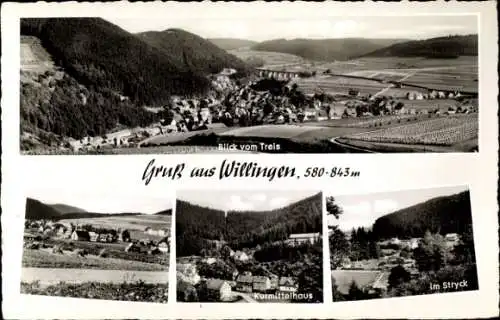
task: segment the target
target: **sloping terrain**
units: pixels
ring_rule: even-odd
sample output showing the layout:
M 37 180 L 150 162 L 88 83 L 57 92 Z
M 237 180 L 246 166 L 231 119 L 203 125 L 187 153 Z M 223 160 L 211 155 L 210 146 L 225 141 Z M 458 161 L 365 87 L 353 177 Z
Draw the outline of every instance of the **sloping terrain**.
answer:
M 472 217 L 469 190 L 455 195 L 439 197 L 424 202 L 392 213 L 379 218 L 375 222 L 373 226 L 373 231 L 376 236 L 380 238 L 386 238 L 397 237 L 401 238 L 416 237 L 422 237 L 427 230 L 433 233 L 439 232 L 443 234 L 450 233 L 461 233 L 467 231 L 472 224 Z
M 460 56 L 478 56 L 478 35 L 467 35 L 465 36 L 454 36 L 440 37 L 423 40 L 408 41 L 394 44 L 385 48 L 379 49 L 364 55 L 368 57 L 416 57 L 439 58 L 456 58 Z
M 343 39 L 295 39 L 291 40 L 281 39 L 266 41 L 257 44 L 252 47 L 253 50 L 280 52 L 296 55 L 306 59 L 322 61 L 348 60 L 368 53 L 395 43 L 404 41 L 400 39 L 374 39 L 352 38 L 345 38 Z
M 212 38 L 208 40 L 220 48 L 226 50 L 232 50 L 241 48 L 245 47 L 249 47 L 257 44 L 257 42 L 249 40 L 233 38 Z
M 245 247 L 252 247 L 259 243 L 277 241 L 287 239 L 291 233 L 321 232 L 322 220 L 322 193 L 315 195 L 278 209 L 258 212 L 252 211 L 243 212 L 229 211 L 225 220 L 224 211 L 198 206 L 182 200 L 177 200 L 176 212 L 177 254 L 181 256 L 185 255 L 198 254 L 200 250 L 208 245 L 207 240 L 224 240 L 230 242 L 233 248 Z
M 209 73 L 217 73 L 221 71 L 225 68 L 233 68 L 244 73 L 247 69 L 245 63 L 209 41 L 189 32 L 179 29 L 169 29 L 164 31 L 153 31 L 140 33 L 136 35 L 150 46 L 158 49 L 173 60 L 178 65 L 182 65 L 189 70 L 194 72 Z
M 217 72 L 226 67 L 233 68 L 245 73 L 246 65 L 240 60 L 204 39 L 176 28 L 162 33 L 134 35 L 100 18 L 54 18 L 32 19 L 21 19 L 21 95 L 20 99 L 21 133 L 21 150 L 30 150 L 45 146 L 59 146 L 65 137 L 80 139 L 86 136 L 98 136 L 120 127 L 147 126 L 169 116 L 162 112 L 151 112 L 143 107 L 161 107 L 169 102 L 172 94 L 196 96 L 206 94 L 211 85 L 206 73 Z

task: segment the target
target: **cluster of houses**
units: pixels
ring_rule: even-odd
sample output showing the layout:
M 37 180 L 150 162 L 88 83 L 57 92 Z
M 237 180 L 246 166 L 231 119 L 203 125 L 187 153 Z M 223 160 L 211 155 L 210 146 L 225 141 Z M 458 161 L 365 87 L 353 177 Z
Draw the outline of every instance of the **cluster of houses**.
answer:
M 183 282 L 191 285 L 195 285 L 203 281 L 205 282 L 206 288 L 218 296 L 220 301 L 228 301 L 234 297 L 234 292 L 249 293 L 270 293 L 274 292 L 289 293 L 295 293 L 298 289 L 298 284 L 295 278 L 289 277 L 279 277 L 271 273 L 266 276 L 261 276 L 253 275 L 249 272 L 245 272 L 240 274 L 235 270 L 232 281 L 219 279 L 203 279 L 199 276 L 195 263 L 179 263 L 176 265 L 177 271 L 177 277 L 179 282 Z
M 161 121 L 146 128 L 125 129 L 96 137 L 85 137 L 79 140 L 69 139 L 64 147 L 69 147 L 74 151 L 107 148 L 132 147 L 139 146 L 141 142 L 152 136 L 167 135 L 171 133 L 192 131 L 205 129 L 210 125 L 217 122 L 247 125 L 266 124 L 280 124 L 364 116 L 374 116 L 369 112 L 358 113 L 352 102 L 361 103 L 364 107 L 382 96 L 361 96 L 357 90 L 349 90 L 349 96 L 343 101 L 322 102 L 315 94 L 306 94 L 306 100 L 299 105 L 292 104 L 289 94 L 294 86 L 291 81 L 284 86 L 285 92 L 281 94 L 272 94 L 268 91 L 259 91 L 252 89 L 258 81 L 251 81 L 245 84 L 238 84 L 229 77 L 236 71 L 232 69 L 225 69 L 220 73 L 211 77 L 213 90 L 205 97 L 185 97 L 173 96 L 169 104 L 159 109 L 170 110 L 172 118 L 167 121 Z M 427 114 L 435 111 L 418 108 L 405 108 L 401 102 L 384 96 L 379 106 L 383 109 L 379 114 Z M 434 90 L 427 93 L 412 91 L 407 92 L 405 96 L 406 100 L 457 99 L 462 96 L 460 92 L 450 93 Z M 447 113 L 463 113 L 474 112 L 473 107 L 463 107 L 460 111 L 452 107 Z
M 26 230 L 36 230 L 38 233 L 48 237 L 78 241 L 110 243 L 121 242 L 131 242 L 125 249 L 126 252 L 132 251 L 141 252 L 146 251 L 149 253 L 169 253 L 170 236 L 168 231 L 164 230 L 154 230 L 150 228 L 146 228 L 143 233 L 151 235 L 164 236 L 164 238 L 156 242 L 147 239 L 135 240 L 131 238 L 131 232 L 127 229 L 116 229 L 96 228 L 89 225 L 76 225 L 72 223 L 66 224 L 59 222 L 40 220 L 27 220 L 26 225 Z

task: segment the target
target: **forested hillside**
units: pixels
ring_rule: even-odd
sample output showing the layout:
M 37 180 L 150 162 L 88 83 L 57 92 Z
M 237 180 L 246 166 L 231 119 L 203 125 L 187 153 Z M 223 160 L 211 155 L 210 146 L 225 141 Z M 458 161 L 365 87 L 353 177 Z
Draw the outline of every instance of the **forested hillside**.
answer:
M 211 88 L 207 73 L 220 71 L 223 67 L 233 67 L 245 73 L 246 64 L 206 40 L 181 30 L 168 31 L 154 41 L 148 35 L 148 43 L 141 39 L 145 37 L 132 34 L 100 18 L 54 18 L 32 19 L 21 19 L 21 43 L 23 61 L 30 62 L 28 68 L 21 68 L 21 92 L 20 101 L 21 131 L 39 138 L 45 145 L 59 145 L 61 136 L 79 139 L 86 136 L 100 136 L 116 128 L 146 126 L 165 118 L 166 114 L 146 111 L 143 106 L 160 107 L 169 103 L 171 94 L 188 95 L 202 95 Z M 43 68 L 36 68 L 37 51 L 47 51 L 43 58 L 48 61 L 38 62 Z M 30 149 L 34 142 L 28 139 L 21 144 L 21 149 Z M 23 43 L 23 39 L 30 39 L 28 43 Z
M 138 37 L 150 45 L 160 50 L 175 61 L 177 65 L 183 65 L 189 70 L 203 74 L 220 72 L 225 68 L 233 68 L 243 73 L 248 71 L 246 66 L 241 60 L 222 49 L 211 42 L 196 35 L 180 29 L 169 29 L 164 31 L 155 31 L 145 32 L 137 34 Z
M 200 250 L 210 248 L 211 242 L 206 240 L 223 240 L 228 242 L 233 249 L 239 249 L 245 247 L 254 247 L 259 244 L 287 239 L 291 233 L 321 232 L 322 213 L 322 198 L 321 193 L 282 208 L 270 211 L 252 212 L 228 212 L 226 221 L 223 211 L 197 206 L 181 200 L 177 200 L 176 215 L 177 253 L 180 256 L 199 254 Z
M 90 87 L 97 87 L 119 92 L 140 104 L 160 104 L 165 103 L 172 92 L 181 93 L 191 93 L 208 88 L 208 81 L 194 70 L 190 70 L 186 65 L 179 65 L 177 58 L 173 59 L 159 49 L 152 47 L 134 35 L 100 18 L 72 18 L 64 19 L 56 18 L 54 19 L 22 19 L 21 24 L 21 34 L 39 37 L 43 45 L 55 60 L 57 65 L 62 67 L 79 82 Z
M 469 191 L 465 191 L 461 193 L 449 196 L 438 197 L 427 201 L 395 212 L 381 217 L 376 220 L 373 226 L 373 232 L 377 238 L 386 238 L 397 237 L 401 238 L 418 237 L 422 237 L 428 229 L 431 233 L 439 233 L 443 234 L 450 233 L 466 233 L 472 224 L 470 197 Z
M 37 200 L 31 198 L 27 198 L 26 202 L 25 213 L 25 219 L 57 219 L 61 218 L 62 214 L 57 210 Z
M 252 47 L 253 50 L 277 52 L 293 54 L 302 57 L 306 59 L 323 61 L 346 60 L 357 57 L 404 40 L 396 39 L 374 39 L 352 38 L 346 38 L 342 39 L 292 39 L 294 40 L 279 39 L 261 42 Z
M 253 247 L 260 243 L 277 241 L 287 239 L 291 233 L 309 233 L 322 231 L 322 198 L 321 193 L 307 198 L 282 208 L 269 211 L 257 212 L 229 212 L 227 220 L 228 226 L 228 238 L 236 248 L 245 247 Z
M 365 56 L 382 57 L 386 57 L 390 56 L 397 57 L 416 57 L 439 58 L 455 58 L 461 56 L 478 56 L 478 35 L 467 35 L 465 36 L 451 36 L 434 38 L 423 40 L 410 41 L 394 44 L 386 48 L 383 48 L 367 54 Z

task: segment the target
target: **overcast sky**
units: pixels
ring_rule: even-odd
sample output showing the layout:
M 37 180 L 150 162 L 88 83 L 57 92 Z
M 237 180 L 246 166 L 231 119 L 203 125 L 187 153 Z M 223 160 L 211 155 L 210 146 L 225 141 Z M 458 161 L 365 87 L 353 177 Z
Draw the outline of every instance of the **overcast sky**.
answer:
M 200 6 L 188 8 L 180 6 L 171 8 L 161 17 L 147 17 L 143 18 L 131 17 L 103 17 L 107 20 L 132 33 L 155 30 L 162 31 L 171 28 L 180 28 L 206 38 L 238 38 L 259 41 L 281 38 L 291 39 L 296 38 L 343 38 L 347 37 L 423 39 L 454 34 L 478 34 L 476 16 L 402 16 L 364 17 L 354 16 L 350 17 L 329 15 L 327 11 L 323 13 L 303 14 L 296 18 L 285 12 L 278 11 L 258 17 L 248 13 L 248 7 L 244 10 L 231 10 L 231 14 L 225 11 Z
M 77 207 L 85 210 L 89 212 L 106 213 L 120 213 L 124 212 L 150 214 L 156 213 L 164 210 L 171 209 L 173 202 L 168 196 L 161 198 L 146 197 L 139 195 L 121 195 L 112 193 L 98 192 L 93 193 L 91 192 L 84 193 L 59 190 L 42 189 L 29 191 L 27 196 L 47 204 L 63 204 Z
M 177 192 L 177 198 L 194 204 L 221 210 L 252 211 L 262 211 L 280 208 L 318 193 L 318 191 L 305 191 L 301 190 L 281 191 L 272 191 L 232 190 L 215 191 L 205 190 L 191 190 L 187 191 L 181 191 Z
M 370 227 L 374 223 L 376 219 L 382 216 L 436 197 L 455 194 L 469 189 L 465 186 L 458 187 L 450 187 L 427 189 L 398 191 L 396 192 L 368 194 L 364 195 L 357 195 L 335 196 L 336 203 L 343 209 L 343 213 L 338 220 L 329 214 L 328 219 L 328 225 L 338 225 L 341 230 L 348 231 L 358 227 Z

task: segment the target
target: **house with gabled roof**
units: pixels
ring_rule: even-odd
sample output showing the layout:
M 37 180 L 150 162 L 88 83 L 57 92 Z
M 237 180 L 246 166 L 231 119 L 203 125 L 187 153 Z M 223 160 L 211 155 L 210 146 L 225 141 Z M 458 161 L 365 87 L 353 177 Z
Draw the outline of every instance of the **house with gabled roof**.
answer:
M 281 277 L 279 281 L 279 283 L 278 290 L 281 292 L 288 293 L 292 293 L 297 291 L 298 289 L 298 285 L 296 281 L 291 277 Z
M 228 282 L 223 280 L 217 279 L 210 279 L 206 281 L 206 287 L 208 291 L 212 291 L 217 296 L 219 301 L 227 301 L 231 299 L 232 295 L 232 291 L 231 287 Z

